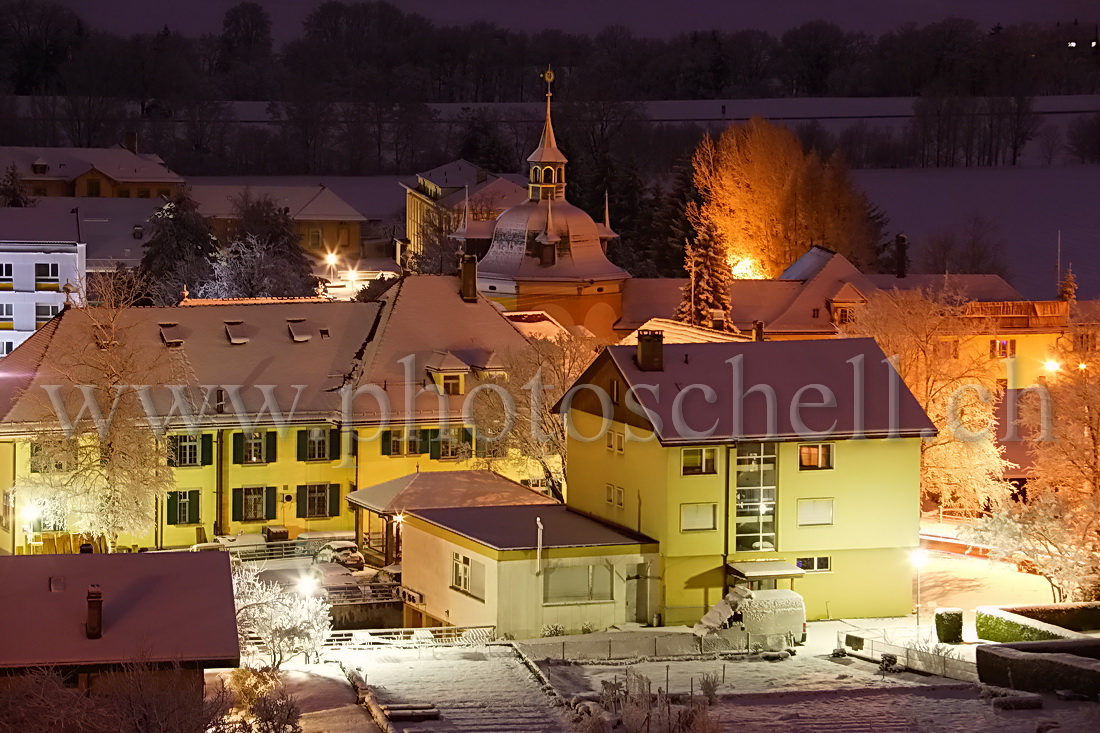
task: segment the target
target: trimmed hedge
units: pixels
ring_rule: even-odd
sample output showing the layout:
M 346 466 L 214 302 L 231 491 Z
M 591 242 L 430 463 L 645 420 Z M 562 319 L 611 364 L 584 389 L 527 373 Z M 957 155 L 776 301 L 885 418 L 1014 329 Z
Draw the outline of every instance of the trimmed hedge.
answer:
M 1047 605 L 1005 607 L 1005 611 L 1077 632 L 1095 630 L 1100 629 L 1100 602 L 1072 602 Z
M 1038 693 L 1049 693 L 1066 689 L 1095 700 L 1100 691 L 1100 661 L 1095 658 L 1100 652 L 1100 641 L 1089 639 L 1084 641 L 1030 642 L 1008 645 L 981 645 L 976 650 L 976 662 L 980 681 L 985 684 Z
M 1007 609 L 993 606 L 984 606 L 976 608 L 976 628 L 978 638 L 986 641 L 1005 642 L 1038 641 L 1062 639 L 1081 638 L 1083 635 L 1053 625 L 1011 612 Z
M 963 610 L 956 608 L 938 608 L 935 612 L 935 621 L 936 637 L 939 642 L 950 644 L 962 644 L 963 618 Z

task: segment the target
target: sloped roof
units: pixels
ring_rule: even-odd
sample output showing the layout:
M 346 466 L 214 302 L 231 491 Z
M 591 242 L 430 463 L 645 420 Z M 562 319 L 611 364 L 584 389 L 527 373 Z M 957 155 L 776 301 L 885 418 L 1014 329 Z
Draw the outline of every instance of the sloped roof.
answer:
M 71 181 L 93 168 L 119 182 L 182 183 L 183 178 L 167 168 L 159 158 L 153 155 L 135 154 L 121 146 L 105 148 L 23 147 L 5 146 L 0 148 L 0 168 L 6 169 L 14 163 L 24 181 L 56 180 Z M 49 165 L 46 174 L 38 174 L 33 171 L 32 164 L 37 162 Z
M 291 218 L 297 221 L 366 221 L 365 217 L 330 189 L 322 185 L 304 186 L 271 185 L 255 186 L 245 186 L 214 184 L 191 185 L 191 195 L 197 203 L 199 211 L 205 216 L 221 219 L 230 219 L 234 217 L 233 200 L 247 190 L 253 198 L 269 197 L 278 207 L 289 209 Z
M 86 255 L 89 263 L 121 262 L 128 265 L 137 265 L 143 254 L 143 246 L 151 234 L 150 216 L 165 203 L 159 198 L 142 199 L 138 198 L 82 197 L 40 197 L 32 210 L 42 212 L 42 217 L 62 221 L 78 221 L 80 240 L 87 244 Z M 134 238 L 134 226 L 142 226 L 142 239 Z M 71 213 L 73 209 L 77 210 L 76 214 Z
M 414 473 L 349 493 L 346 498 L 351 504 L 366 508 L 376 513 L 394 514 L 430 508 L 469 507 L 485 507 L 511 505 L 558 505 L 557 501 L 540 493 L 491 471 L 483 470 L 431 471 Z
M 547 340 L 553 340 L 560 337 L 568 336 L 570 332 L 555 319 L 544 311 L 508 311 L 502 313 L 503 317 L 509 321 L 519 332 L 529 339 L 541 338 Z
M 653 385 L 657 388 L 641 390 L 635 395 L 643 407 L 661 419 L 655 430 L 662 444 L 721 442 L 753 440 L 832 439 L 851 437 L 917 436 L 935 428 L 872 339 L 823 339 L 809 340 L 683 344 L 665 344 L 662 371 L 640 371 L 635 362 L 636 348 L 625 346 L 609 346 L 577 382 L 584 383 L 610 359 L 629 385 Z M 758 385 L 768 385 L 775 392 L 774 426 L 769 425 L 769 409 L 760 408 L 766 398 L 760 394 L 748 394 L 742 411 L 735 408 L 734 365 L 740 363 L 744 393 Z M 852 360 L 862 358 L 865 367 L 861 393 L 854 390 Z M 887 395 L 896 377 L 900 395 L 893 415 L 889 400 L 870 397 Z M 700 389 L 686 391 L 690 385 L 704 385 L 713 390 L 714 401 L 707 401 Z M 833 396 L 833 407 L 815 406 L 826 401 L 817 385 L 829 390 Z M 815 405 L 796 411 L 791 406 L 798 402 Z M 684 391 L 685 396 L 679 405 L 675 398 Z M 710 435 L 699 434 L 714 425 Z
M 528 199 L 528 192 L 525 184 L 517 183 L 509 177 L 494 175 L 482 182 L 469 185 L 469 196 L 472 209 L 476 210 L 480 209 L 503 210 L 523 202 Z M 466 191 L 463 189 L 442 197 L 436 202 L 441 206 L 461 210 L 466 200 Z
M 70 213 L 73 206 L 63 209 L 55 205 L 48 204 L 42 207 L 0 207 L 0 242 L 11 243 L 69 243 L 74 244 L 82 241 L 77 215 Z
M 463 159 L 458 159 L 417 174 L 417 176 L 433 183 L 441 188 L 463 187 L 468 185 L 472 186 L 478 183 L 478 178 L 486 176 L 487 172 L 470 162 Z
M 608 525 L 574 511 L 565 505 L 549 505 L 444 508 L 413 510 L 411 514 L 430 523 L 497 550 L 517 550 L 534 549 L 538 546 L 537 517 L 543 524 L 542 548 L 588 547 L 656 544 L 655 540 L 633 531 Z
M 900 278 L 890 274 L 876 274 L 865 276 L 878 288 L 884 290 L 912 290 L 919 289 L 937 292 L 956 292 L 966 300 L 982 302 L 997 301 L 1015 301 L 1026 300 L 1021 294 L 1000 276 L 987 274 L 915 274 Z
M 206 662 L 218 667 L 236 666 L 240 659 L 228 553 L 122 553 L 83 555 L 59 554 L 0 558 L 0 586 L 5 590 L 5 602 L 0 605 L 0 667 L 10 668 L 44 666 L 115 664 L 131 662 Z M 103 631 L 100 639 L 88 639 L 83 626 L 87 618 L 87 590 L 91 584 L 99 585 L 103 598 Z
M 768 326 L 787 310 L 804 286 L 802 281 L 736 279 L 730 284 L 731 304 L 730 322 L 742 330 L 751 329 L 754 320 L 762 320 Z M 691 284 L 687 278 L 633 278 L 623 283 L 622 316 L 615 326 L 617 330 L 635 330 L 652 318 L 672 319 L 681 303 L 683 289 Z M 821 325 L 835 333 L 827 317 Z
M 188 183 L 192 185 L 217 185 L 243 187 L 287 186 L 313 188 L 322 185 L 329 189 L 368 220 L 383 221 L 400 219 L 402 226 L 404 222 L 405 193 L 399 184 L 401 176 L 188 176 Z
M 663 336 L 663 343 L 700 343 L 742 341 L 751 340 L 751 334 L 727 332 L 691 325 L 674 320 L 661 318 L 652 318 L 638 329 L 632 332 L 619 341 L 620 345 L 636 345 L 638 341 L 638 331 L 642 329 L 662 331 Z
M 191 400 L 191 408 L 197 414 L 204 398 L 200 385 L 240 385 L 240 403 L 250 418 L 262 411 L 265 401 L 261 385 L 273 385 L 273 395 L 287 421 L 335 419 L 341 399 L 336 390 L 351 379 L 364 344 L 371 336 L 381 306 L 377 303 L 337 302 L 240 303 L 127 309 L 121 313 L 119 331 L 125 334 L 124 350 L 149 357 L 147 363 L 137 368 L 155 370 L 151 384 L 182 384 Z M 80 355 L 94 346 L 85 309 L 67 308 L 0 363 L 0 405 L 9 406 L 1 417 L 6 424 L 31 423 L 54 416 L 40 385 L 69 384 L 82 378 L 95 385 L 101 378 L 89 372 L 96 362 Z M 208 419 L 235 422 L 232 394 L 227 394 L 225 415 L 215 415 L 212 395 L 206 409 Z M 172 400 L 167 388 L 151 392 L 158 415 L 167 415 Z M 37 368 L 29 382 L 24 371 L 37 362 Z M 271 417 L 265 412 L 260 422 L 270 423 Z M 178 346 L 167 346 L 168 341 L 180 341 Z

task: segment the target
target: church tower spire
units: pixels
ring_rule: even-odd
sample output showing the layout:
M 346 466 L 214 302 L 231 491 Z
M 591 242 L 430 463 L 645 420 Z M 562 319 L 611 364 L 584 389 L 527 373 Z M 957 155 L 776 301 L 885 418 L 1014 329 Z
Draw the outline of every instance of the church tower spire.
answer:
M 563 199 L 565 184 L 564 172 L 567 159 L 557 146 L 551 120 L 551 84 L 554 78 L 553 71 L 548 68 L 541 77 L 547 83 L 545 119 L 539 145 L 527 159 L 530 165 L 529 176 L 529 198 L 534 201 L 543 200 Z

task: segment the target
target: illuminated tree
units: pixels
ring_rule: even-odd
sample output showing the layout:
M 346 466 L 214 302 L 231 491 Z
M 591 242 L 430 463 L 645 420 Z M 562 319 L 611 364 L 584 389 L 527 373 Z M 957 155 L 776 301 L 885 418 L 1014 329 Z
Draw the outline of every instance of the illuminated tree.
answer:
M 880 227 L 865 196 L 854 188 L 842 159 L 836 154 L 823 163 L 815 154 L 805 155 L 797 138 L 791 131 L 756 118 L 745 124 L 729 126 L 716 141 L 707 135 L 693 154 L 694 180 L 702 199 L 695 222 L 712 224 L 729 247 L 730 260 L 736 277 L 775 277 L 813 245 L 822 245 L 840 253 L 857 265 L 868 265 L 874 260 Z
M 995 402 L 999 364 L 989 354 L 987 331 L 977 319 L 965 317 L 963 304 L 948 292 L 894 291 L 877 291 L 855 310 L 853 321 L 845 326 L 845 335 L 874 338 L 885 354 L 894 359 L 899 375 L 936 426 L 938 434 L 921 442 L 921 481 L 922 499 L 942 506 L 976 510 L 1007 494 L 1008 486 L 1001 478 L 1007 465 L 996 442 Z

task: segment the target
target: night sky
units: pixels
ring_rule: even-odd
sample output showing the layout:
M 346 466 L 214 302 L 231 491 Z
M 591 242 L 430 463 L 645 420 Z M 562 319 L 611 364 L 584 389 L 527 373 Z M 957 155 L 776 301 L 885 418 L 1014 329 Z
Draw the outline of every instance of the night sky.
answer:
M 844 28 L 878 34 L 908 21 L 927 23 L 955 15 L 975 18 L 983 26 L 1031 21 L 1042 22 L 1100 19 L 1097 0 L 825 0 L 679 0 L 556 0 L 535 2 L 531 0 L 397 0 L 394 4 L 406 10 L 416 11 L 443 25 L 485 20 L 519 31 L 557 28 L 575 32 L 595 31 L 612 24 L 626 25 L 640 35 L 665 36 L 688 30 L 758 28 L 777 33 L 804 22 L 820 18 L 832 21 Z M 220 31 L 222 16 L 235 0 L 58 0 L 71 7 L 96 28 L 123 34 L 156 31 L 166 25 L 191 36 Z M 323 0 L 260 0 L 273 17 L 273 34 L 278 42 L 296 37 L 306 14 Z

